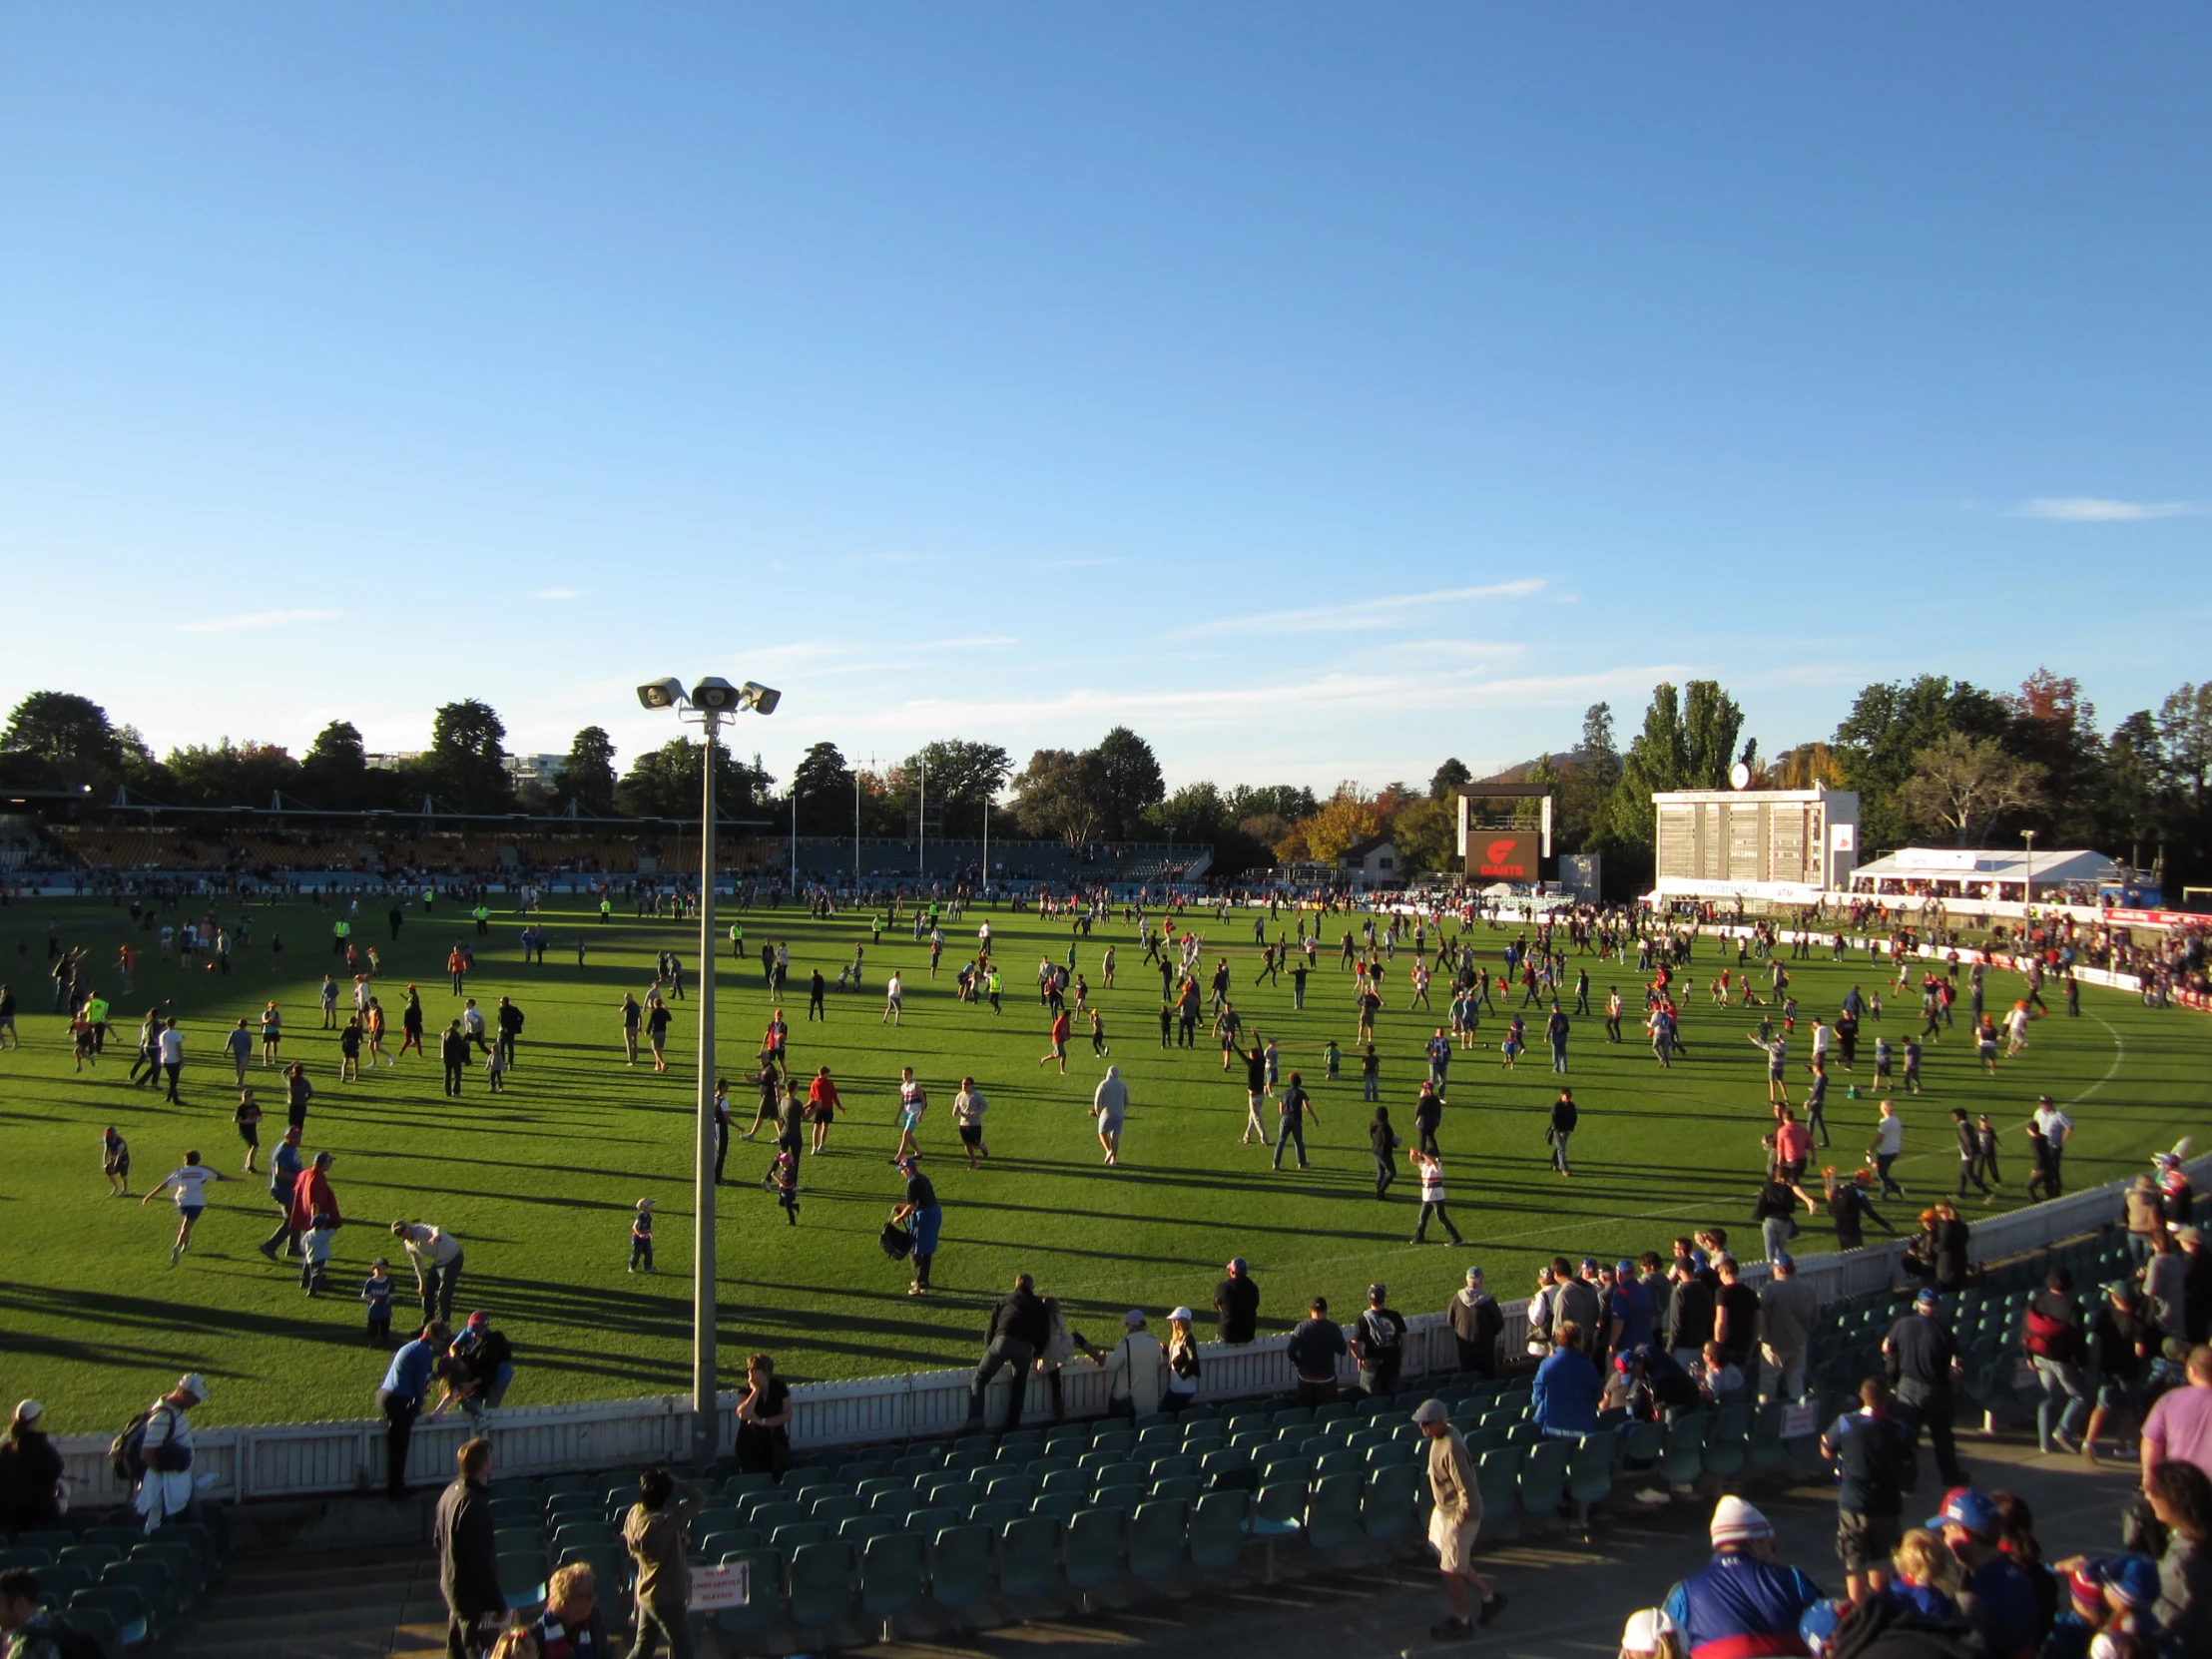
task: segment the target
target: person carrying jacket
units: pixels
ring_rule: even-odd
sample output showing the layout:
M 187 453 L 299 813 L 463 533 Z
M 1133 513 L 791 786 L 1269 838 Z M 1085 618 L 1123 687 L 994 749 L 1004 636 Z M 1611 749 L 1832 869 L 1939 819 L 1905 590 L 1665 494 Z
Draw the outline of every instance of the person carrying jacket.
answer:
M 688 1610 L 691 1586 L 686 1544 L 688 1523 L 702 1505 L 703 1493 L 696 1487 L 673 1476 L 665 1466 L 655 1466 L 640 1476 L 640 1500 L 626 1515 L 621 1533 L 637 1567 L 635 1590 L 637 1624 L 631 1659 L 650 1659 L 665 1639 L 673 1659 L 691 1659 L 693 1651 Z

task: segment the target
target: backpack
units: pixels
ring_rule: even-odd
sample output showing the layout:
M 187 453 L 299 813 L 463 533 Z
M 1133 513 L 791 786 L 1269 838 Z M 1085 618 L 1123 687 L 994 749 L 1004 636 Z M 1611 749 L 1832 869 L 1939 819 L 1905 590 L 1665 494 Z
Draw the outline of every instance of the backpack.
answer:
M 145 1445 L 146 1432 L 155 1413 L 169 1408 L 159 1400 L 131 1418 L 111 1442 L 108 1455 L 111 1468 L 119 1480 L 132 1484 L 147 1472 L 165 1472 L 173 1468 L 181 1469 L 190 1467 L 189 1454 L 181 1447 L 172 1449 L 167 1442 L 155 1448 L 156 1462 L 148 1462 Z
M 1401 1342 L 1395 1323 L 1374 1309 L 1363 1314 L 1360 1322 L 1362 1346 L 1369 1354 L 1381 1357 L 1394 1356 L 1398 1351 Z
M 879 1244 L 886 1255 L 895 1261 L 904 1259 L 912 1252 L 913 1238 L 910 1232 L 894 1223 L 886 1223 L 879 1234 Z

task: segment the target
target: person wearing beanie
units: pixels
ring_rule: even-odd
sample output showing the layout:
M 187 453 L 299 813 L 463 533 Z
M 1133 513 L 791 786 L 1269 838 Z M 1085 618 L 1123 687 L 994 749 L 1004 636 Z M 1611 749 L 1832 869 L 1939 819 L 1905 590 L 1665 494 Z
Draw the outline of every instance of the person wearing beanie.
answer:
M 1716 1505 L 1708 1530 L 1714 1554 L 1706 1569 L 1673 1585 L 1662 1604 L 1662 1622 L 1689 1659 L 1735 1659 L 1747 1655 L 1802 1652 L 1797 1632 L 1804 1615 L 1824 1594 L 1802 1571 L 1776 1563 L 1773 1526 L 1759 1510 L 1736 1496 L 1723 1496 Z

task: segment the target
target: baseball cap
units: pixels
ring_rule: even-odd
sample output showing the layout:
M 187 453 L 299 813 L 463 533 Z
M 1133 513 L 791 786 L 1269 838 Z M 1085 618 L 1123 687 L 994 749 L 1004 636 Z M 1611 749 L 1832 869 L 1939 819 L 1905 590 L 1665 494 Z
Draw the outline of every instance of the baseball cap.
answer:
M 177 1385 L 178 1389 L 192 1393 L 197 1400 L 205 1401 L 209 1396 L 209 1387 L 202 1374 L 188 1374 L 181 1378 Z
M 1466 1283 L 1471 1286 L 1482 1283 L 1484 1279 L 1484 1270 L 1479 1267 L 1469 1267 L 1465 1273 Z
M 480 1328 L 488 1325 L 488 1314 L 481 1311 L 470 1313 L 465 1323 L 466 1328 Z
M 1631 1276 L 1635 1273 L 1635 1264 L 1627 1259 L 1622 1259 L 1615 1264 L 1615 1270 L 1618 1275 Z
M 2047 1106 L 2054 1104 L 2052 1097 L 2046 1093 L 2038 1095 L 2037 1100 L 2038 1105 Z
M 1435 1398 L 1429 1398 L 1422 1401 L 1411 1414 L 1410 1420 L 1416 1424 L 1424 1424 L 1448 1421 L 1449 1415 L 1448 1407 L 1441 1401 Z
M 1232 1258 L 1226 1265 L 1226 1270 L 1234 1275 L 1241 1275 L 1247 1272 L 1247 1264 L 1244 1258 Z
M 1659 1609 L 1645 1608 L 1632 1613 L 1624 1626 L 1620 1642 L 1620 1652 L 1623 1657 L 1658 1654 L 1662 1639 L 1661 1616 Z
M 1368 1296 L 1371 1301 L 1379 1301 L 1386 1299 L 1386 1286 L 1381 1283 L 1374 1283 L 1368 1287 Z
M 1956 1487 L 1947 1492 L 1941 1510 L 1925 1523 L 1930 1529 L 1938 1529 L 1947 1524 L 1958 1526 L 1983 1539 L 1993 1541 L 2002 1531 L 2001 1519 L 1993 1502 L 1985 1495 L 1970 1487 Z
M 1126 1328 L 1133 1328 L 1144 1325 L 1147 1317 L 1139 1310 L 1131 1309 L 1124 1315 L 1124 1324 Z
M 1600 1264 L 1594 1258 L 1584 1257 L 1580 1265 L 1583 1271 L 1595 1271 Z
M 38 1419 L 43 1413 L 43 1404 L 34 1398 L 25 1398 L 16 1404 L 13 1414 L 13 1420 L 20 1422 L 28 1422 Z
M 1771 1265 L 1776 1268 L 1789 1268 L 1794 1267 L 1794 1260 L 1786 1252 L 1776 1254 L 1772 1259 Z
M 636 1208 L 641 1212 L 655 1208 L 657 1202 L 652 1198 L 648 1197 L 637 1200 Z
M 1724 1543 L 1748 1541 L 1773 1537 L 1772 1525 L 1760 1510 L 1738 1497 L 1727 1495 L 1717 1502 L 1709 1527 L 1710 1541 L 1717 1546 Z
M 1192 1310 L 1186 1306 L 1177 1306 L 1168 1316 L 1171 1320 L 1187 1322 L 1191 1321 L 1194 1317 Z
M 1917 1306 L 1936 1306 L 1939 1302 L 1939 1294 L 1933 1288 L 1924 1288 L 1915 1299 Z

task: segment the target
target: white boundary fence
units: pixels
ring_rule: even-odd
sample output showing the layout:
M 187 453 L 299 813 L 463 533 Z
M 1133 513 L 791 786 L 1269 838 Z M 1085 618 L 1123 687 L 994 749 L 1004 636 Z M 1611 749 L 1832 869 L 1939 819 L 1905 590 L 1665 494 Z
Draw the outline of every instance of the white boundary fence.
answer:
M 379 1418 L 295 1424 L 195 1427 L 196 1473 L 214 1476 L 208 1494 L 225 1502 L 366 1491 L 383 1479 L 384 1422 Z M 691 1409 L 688 1393 L 501 1410 L 489 1414 L 497 1468 L 502 1475 L 527 1476 L 678 1461 L 689 1455 Z M 797 1385 L 793 1442 L 799 1451 L 958 1433 L 967 1418 L 968 1372 L 938 1371 Z M 2112 1223 L 2122 1215 L 2122 1182 L 1973 1223 L 1974 1257 L 1983 1262 L 2014 1258 Z M 1295 1381 L 1284 1355 L 1287 1333 L 1237 1347 L 1203 1344 L 1201 1400 L 1222 1401 L 1287 1392 Z M 1827 1302 L 1889 1287 L 1904 1245 L 1893 1243 L 1838 1255 L 1797 1258 L 1799 1273 Z M 104 1436 L 57 1436 L 80 1507 L 119 1504 L 129 1495 L 108 1466 Z M 456 1447 L 472 1432 L 465 1417 L 416 1423 L 407 1470 L 409 1482 L 436 1484 L 448 1479 Z M 1440 1313 L 1411 1318 L 1401 1377 L 1408 1382 L 1456 1371 L 1456 1347 Z M 1063 1370 L 1064 1407 L 1070 1418 L 1100 1414 L 1107 1404 L 1107 1374 L 1083 1362 Z M 1526 1341 L 1525 1301 L 1506 1303 L 1505 1352 L 1518 1353 Z M 1024 1421 L 1049 1418 L 1049 1387 L 1033 1378 L 1025 1401 Z M 1003 1375 L 991 1384 L 988 1421 L 1003 1422 L 1008 1382 Z M 737 1394 L 722 1394 L 720 1443 L 728 1449 Z M 2193 1183 L 2212 1181 L 2212 1152 L 2188 1165 Z M 1765 1264 L 1747 1265 L 1746 1279 L 1763 1279 Z M 1357 1373 L 1345 1361 L 1341 1380 L 1350 1383 Z

